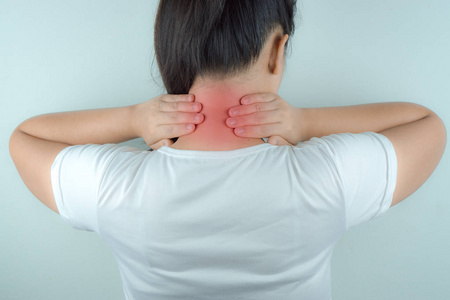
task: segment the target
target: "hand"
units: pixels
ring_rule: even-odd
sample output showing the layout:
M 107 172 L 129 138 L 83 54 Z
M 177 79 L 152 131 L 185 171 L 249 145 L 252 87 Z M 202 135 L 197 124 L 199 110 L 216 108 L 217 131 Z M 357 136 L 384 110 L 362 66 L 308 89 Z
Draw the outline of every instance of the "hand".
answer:
M 234 133 L 240 137 L 263 138 L 269 137 L 267 142 L 274 145 L 297 145 L 301 140 L 301 135 L 299 123 L 299 108 L 295 107 L 291 105 L 277 94 L 265 93 L 260 93 L 243 96 L 241 99 L 241 105 L 230 108 L 229 112 L 230 118 L 226 122 L 228 127 L 235 128 Z M 230 122 L 231 117 L 237 122 L 231 126 Z M 244 133 L 237 133 L 237 129 L 244 129 Z M 244 99 L 249 99 L 248 103 L 243 102 Z M 234 110 L 237 114 L 231 114 Z
M 132 120 L 135 129 L 139 136 L 143 138 L 147 144 L 154 150 L 156 150 L 163 146 L 169 146 L 174 143 L 171 138 L 182 136 L 194 132 L 196 128 L 195 124 L 201 124 L 204 120 L 204 115 L 200 113 L 200 118 L 198 121 L 193 118 L 203 109 L 201 103 L 194 103 L 195 98 L 194 95 L 166 95 L 161 95 L 142 103 L 133 106 L 134 110 L 134 120 Z M 192 125 L 191 129 L 186 128 L 187 125 Z

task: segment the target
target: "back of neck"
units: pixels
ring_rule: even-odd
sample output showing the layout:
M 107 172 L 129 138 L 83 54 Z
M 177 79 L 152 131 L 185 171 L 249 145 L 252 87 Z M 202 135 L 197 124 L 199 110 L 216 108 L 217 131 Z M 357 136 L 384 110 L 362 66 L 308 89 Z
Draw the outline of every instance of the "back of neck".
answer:
M 240 105 L 240 99 L 244 96 L 248 94 L 260 92 L 250 84 L 246 86 L 239 84 L 232 84 L 222 81 L 212 81 L 193 85 L 189 92 L 195 96 L 195 102 L 202 103 L 202 110 L 201 112 L 204 116 L 204 121 L 196 126 L 196 129 L 190 134 L 179 137 L 176 143 L 170 146 L 173 148 L 187 150 L 220 151 L 225 151 L 243 148 L 265 143 L 261 138 L 248 138 L 240 137 L 234 134 L 234 129 L 227 126 L 226 120 L 230 117 L 228 113 L 231 107 Z

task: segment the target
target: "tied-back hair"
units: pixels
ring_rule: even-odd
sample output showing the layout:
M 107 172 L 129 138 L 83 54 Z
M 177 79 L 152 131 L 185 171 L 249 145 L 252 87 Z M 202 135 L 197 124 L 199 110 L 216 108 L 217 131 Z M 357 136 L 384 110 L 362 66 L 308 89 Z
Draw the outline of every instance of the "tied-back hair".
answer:
M 197 76 L 202 76 L 221 79 L 243 73 L 251 67 L 258 58 L 270 34 L 276 28 L 281 26 L 284 34 L 292 35 L 295 29 L 294 18 L 296 11 L 296 0 L 160 0 L 155 23 L 154 39 L 155 53 L 162 79 L 168 94 L 187 94 Z

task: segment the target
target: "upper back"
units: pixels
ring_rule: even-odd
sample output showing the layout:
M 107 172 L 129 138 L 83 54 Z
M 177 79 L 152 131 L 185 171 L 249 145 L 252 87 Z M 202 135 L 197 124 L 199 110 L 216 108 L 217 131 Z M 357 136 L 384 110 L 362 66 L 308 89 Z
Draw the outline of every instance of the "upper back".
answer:
M 112 250 L 119 264 L 126 292 L 136 298 L 177 294 L 233 297 L 247 295 L 267 300 L 282 295 L 290 295 L 282 299 L 327 299 L 331 294 L 329 265 L 334 247 L 344 233 L 351 227 L 384 214 L 389 206 L 395 184 L 395 153 L 388 139 L 376 133 L 347 134 L 312 139 L 294 147 L 265 144 L 229 151 L 206 151 L 182 150 L 165 147 L 153 152 L 143 151 L 132 147 L 113 145 L 82 145 L 69 147 L 56 161 L 52 168 L 53 178 L 58 178 L 59 184 L 54 184 L 57 204 L 62 216 L 75 228 L 96 231 Z M 97 171 L 97 182 L 83 182 L 83 177 L 76 176 L 77 189 L 73 187 L 75 175 Z M 81 198 L 80 194 L 97 196 L 93 199 Z M 82 193 L 82 189 L 92 189 L 96 192 Z

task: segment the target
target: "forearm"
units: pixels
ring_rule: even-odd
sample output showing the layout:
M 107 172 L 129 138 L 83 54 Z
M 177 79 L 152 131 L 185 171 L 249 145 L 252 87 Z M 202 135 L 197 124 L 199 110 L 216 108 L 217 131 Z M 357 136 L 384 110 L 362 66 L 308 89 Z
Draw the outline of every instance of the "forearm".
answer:
M 41 139 L 66 143 L 71 145 L 94 144 L 119 143 L 139 137 L 135 128 L 133 121 L 134 106 L 126 106 L 124 107 L 108 108 L 54 113 L 39 115 L 26 120 L 19 125 L 18 129 L 25 133 Z
M 408 102 L 386 102 L 384 103 L 374 103 L 358 105 L 334 107 L 306 108 L 298 108 L 300 129 L 301 135 L 301 141 L 306 141 L 313 137 L 320 137 L 344 132 L 355 133 L 359 133 L 367 131 L 378 132 L 394 127 L 419 120 L 433 112 L 427 108 L 417 104 Z

